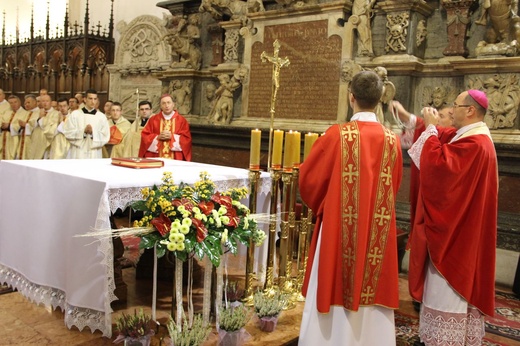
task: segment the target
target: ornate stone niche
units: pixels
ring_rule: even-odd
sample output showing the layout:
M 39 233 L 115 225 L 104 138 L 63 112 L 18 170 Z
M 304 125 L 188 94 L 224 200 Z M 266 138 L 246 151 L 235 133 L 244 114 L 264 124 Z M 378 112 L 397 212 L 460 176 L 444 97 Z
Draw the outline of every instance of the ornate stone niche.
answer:
M 108 66 L 110 73 L 110 96 L 112 100 L 121 102 L 123 106 L 123 115 L 129 119 L 135 119 L 138 101 L 148 100 L 152 103 L 154 112 L 158 110 L 159 100 L 162 90 L 162 84 L 151 74 L 164 69 L 170 64 L 170 49 L 163 39 L 167 33 L 165 26 L 167 20 L 148 15 L 144 15 L 136 18 L 129 23 L 122 21 L 117 24 L 117 30 L 122 33 L 116 53 L 114 64 Z

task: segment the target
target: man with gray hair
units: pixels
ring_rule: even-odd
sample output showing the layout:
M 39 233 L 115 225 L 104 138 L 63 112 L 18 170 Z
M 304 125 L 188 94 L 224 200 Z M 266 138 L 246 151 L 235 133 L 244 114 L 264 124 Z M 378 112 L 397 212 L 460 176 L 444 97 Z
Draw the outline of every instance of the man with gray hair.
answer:
M 50 95 L 40 95 L 40 99 L 42 106 L 39 111 L 38 117 L 34 117 L 30 122 L 31 128 L 32 128 L 31 143 L 29 150 L 28 157 L 30 159 L 39 159 L 48 158 L 51 143 L 58 125 L 60 116 L 59 117 L 59 112 L 51 107 L 51 99 Z

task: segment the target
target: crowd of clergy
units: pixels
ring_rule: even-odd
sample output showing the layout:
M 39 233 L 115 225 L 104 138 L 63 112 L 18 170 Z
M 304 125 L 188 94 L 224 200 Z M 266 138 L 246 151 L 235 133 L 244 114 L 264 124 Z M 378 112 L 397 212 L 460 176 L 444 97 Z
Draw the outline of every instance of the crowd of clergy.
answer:
M 86 158 L 133 157 L 138 156 L 142 130 L 152 112 L 151 102 L 143 100 L 139 105 L 139 115 L 133 123 L 126 119 L 122 114 L 122 103 L 109 101 L 104 104 L 103 111 L 99 111 L 99 100 L 96 93 L 92 98 L 89 94 L 78 93 L 73 97 L 53 100 L 46 89 L 41 89 L 38 95 L 28 93 L 22 100 L 19 96 L 13 95 L 6 96 L 5 92 L 0 88 L 0 119 L 1 125 L 0 160 Z M 86 133 L 81 121 L 84 114 L 92 114 L 93 128 L 90 134 Z M 88 146 L 89 150 L 84 149 Z

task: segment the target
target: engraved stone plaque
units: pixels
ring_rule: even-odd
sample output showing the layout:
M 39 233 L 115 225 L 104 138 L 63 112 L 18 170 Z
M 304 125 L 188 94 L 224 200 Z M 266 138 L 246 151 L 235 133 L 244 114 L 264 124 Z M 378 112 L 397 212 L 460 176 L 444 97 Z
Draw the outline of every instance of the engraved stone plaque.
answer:
M 273 56 L 273 43 L 277 38 L 281 45 L 279 57 L 283 58 L 288 57 L 290 61 L 290 65 L 281 69 L 280 74 L 280 87 L 278 91 L 275 112 L 275 118 L 311 120 L 333 120 L 337 119 L 337 114 L 341 59 L 341 38 L 337 36 L 328 37 L 326 20 L 313 21 L 272 26 L 266 26 L 264 32 L 264 42 L 255 42 L 252 48 L 249 93 L 248 117 L 254 117 L 269 118 L 272 87 L 272 78 L 273 64 L 268 62 L 263 63 L 260 57 L 262 52 L 266 51 L 269 56 Z

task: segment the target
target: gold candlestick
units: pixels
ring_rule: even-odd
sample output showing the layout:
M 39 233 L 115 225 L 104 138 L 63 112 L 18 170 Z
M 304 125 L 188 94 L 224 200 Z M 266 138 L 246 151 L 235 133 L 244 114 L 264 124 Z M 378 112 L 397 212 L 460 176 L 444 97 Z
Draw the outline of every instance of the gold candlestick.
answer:
M 270 216 L 269 229 L 268 252 L 266 279 L 264 290 L 266 294 L 271 295 L 275 293 L 274 274 L 274 263 L 276 256 L 276 237 L 277 215 L 277 210 L 280 187 L 279 183 L 282 175 L 280 168 L 276 168 L 273 166 L 270 173 L 271 177 L 271 193 Z
M 255 245 L 252 238 L 249 243 L 246 260 L 246 278 L 244 299 L 245 305 L 253 305 L 253 282 L 255 278 L 254 267 L 254 257 Z M 250 193 L 249 204 L 249 208 L 252 214 L 256 213 L 257 209 L 257 200 L 258 186 L 260 174 L 259 170 L 250 169 L 249 174 Z

